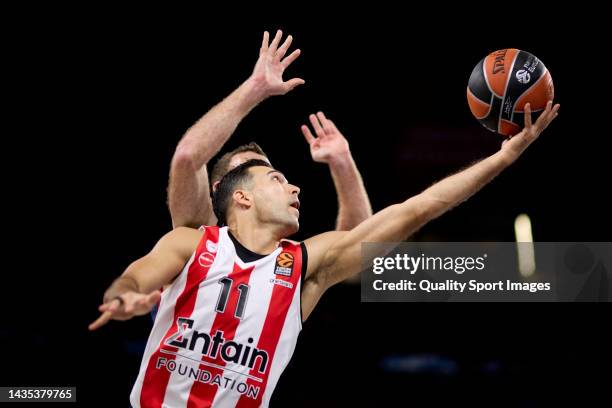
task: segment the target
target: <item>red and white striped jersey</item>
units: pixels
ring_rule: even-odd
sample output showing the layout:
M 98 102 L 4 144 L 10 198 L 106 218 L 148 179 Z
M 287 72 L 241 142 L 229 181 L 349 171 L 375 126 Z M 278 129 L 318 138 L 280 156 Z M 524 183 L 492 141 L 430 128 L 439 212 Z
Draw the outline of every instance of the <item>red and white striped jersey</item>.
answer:
M 152 408 L 212 407 L 217 408 L 267 407 L 279 377 L 291 358 L 302 326 L 300 294 L 302 274 L 306 267 L 307 257 L 304 245 L 285 241 L 271 254 L 263 256 L 250 252 L 233 238 L 226 227 L 205 227 L 203 235 L 193 255 L 170 287 L 163 291 L 158 311 L 146 347 L 138 376 L 130 397 L 133 407 Z

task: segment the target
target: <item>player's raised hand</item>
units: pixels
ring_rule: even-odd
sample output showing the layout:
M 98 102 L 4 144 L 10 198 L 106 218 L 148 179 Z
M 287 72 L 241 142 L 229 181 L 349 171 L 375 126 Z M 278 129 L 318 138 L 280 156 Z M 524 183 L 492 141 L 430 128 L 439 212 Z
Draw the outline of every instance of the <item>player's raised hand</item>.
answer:
M 311 155 L 314 161 L 328 164 L 335 159 L 339 159 L 349 152 L 349 145 L 346 139 L 331 120 L 327 119 L 322 112 L 318 112 L 316 115 L 312 114 L 308 117 L 314 130 L 316 137 L 311 133 L 310 128 L 306 125 L 301 125 L 301 130 L 310 147 Z
M 545 109 L 538 118 L 535 123 L 532 123 L 531 112 L 531 107 L 529 103 L 525 105 L 524 112 L 524 121 L 525 125 L 523 130 L 517 134 L 506 140 L 502 144 L 502 151 L 507 154 L 508 158 L 513 161 L 517 159 L 529 145 L 535 141 L 539 136 L 558 115 L 560 104 L 553 105 L 553 101 L 549 101 L 547 104 Z
M 99 311 L 102 313 L 98 319 L 89 325 L 89 330 L 93 331 L 103 326 L 110 320 L 127 320 L 135 316 L 142 315 L 149 313 L 153 307 L 161 299 L 161 292 L 157 290 L 147 294 L 143 294 L 131 291 L 122 294 L 99 306 Z
M 282 33 L 279 29 L 271 42 L 269 40 L 269 32 L 264 32 L 263 38 L 260 50 L 259 56 L 250 79 L 260 87 L 265 97 L 275 95 L 283 95 L 300 85 L 306 82 L 300 78 L 294 78 L 284 81 L 283 76 L 284 71 L 297 59 L 301 52 L 299 48 L 287 55 L 293 39 L 290 34 L 281 45 Z

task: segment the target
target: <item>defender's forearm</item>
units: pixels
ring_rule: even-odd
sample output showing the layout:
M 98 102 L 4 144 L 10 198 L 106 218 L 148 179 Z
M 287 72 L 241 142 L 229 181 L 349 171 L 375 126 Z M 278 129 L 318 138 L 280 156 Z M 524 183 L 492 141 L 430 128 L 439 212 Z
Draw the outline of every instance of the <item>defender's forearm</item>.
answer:
M 341 231 L 345 231 L 350 230 L 372 215 L 372 208 L 360 173 L 349 151 L 348 153 L 329 162 L 329 167 L 335 187 L 338 199 L 338 212 L 336 226 L 336 230 Z
M 198 169 L 208 162 L 221 148 L 227 141 L 238 125 L 255 106 L 265 99 L 263 88 L 255 81 L 248 79 L 220 103 L 215 106 L 201 118 L 187 131 L 177 147 L 175 158 L 188 156 L 194 168 Z

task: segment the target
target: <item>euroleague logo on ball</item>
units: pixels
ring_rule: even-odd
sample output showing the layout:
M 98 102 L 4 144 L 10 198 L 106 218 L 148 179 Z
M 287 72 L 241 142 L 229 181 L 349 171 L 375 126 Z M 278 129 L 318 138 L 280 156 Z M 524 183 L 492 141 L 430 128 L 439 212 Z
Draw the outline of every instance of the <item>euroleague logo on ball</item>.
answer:
M 518 70 L 516 74 L 516 79 L 517 79 L 519 83 L 526 84 L 530 82 L 531 77 L 529 72 L 525 70 Z

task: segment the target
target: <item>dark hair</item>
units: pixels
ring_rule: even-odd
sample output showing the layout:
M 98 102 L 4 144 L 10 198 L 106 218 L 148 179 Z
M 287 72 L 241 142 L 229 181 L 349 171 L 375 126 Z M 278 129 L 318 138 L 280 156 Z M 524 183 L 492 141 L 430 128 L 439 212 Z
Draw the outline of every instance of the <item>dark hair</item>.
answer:
M 226 225 L 227 221 L 227 213 L 231 200 L 232 195 L 235 190 L 246 182 L 250 181 L 252 176 L 249 171 L 249 168 L 259 166 L 272 167 L 268 162 L 257 159 L 251 159 L 233 169 L 223 176 L 217 188 L 213 193 L 212 201 L 213 205 L 213 210 L 218 220 L 220 225 Z
M 267 158 L 267 156 L 261 148 L 261 147 L 254 142 L 242 145 L 231 151 L 225 154 L 218 159 L 212 169 L 211 174 L 211 186 L 218 181 L 222 179 L 229 169 L 229 164 L 233 156 L 239 153 L 246 152 L 251 152 L 259 154 Z

